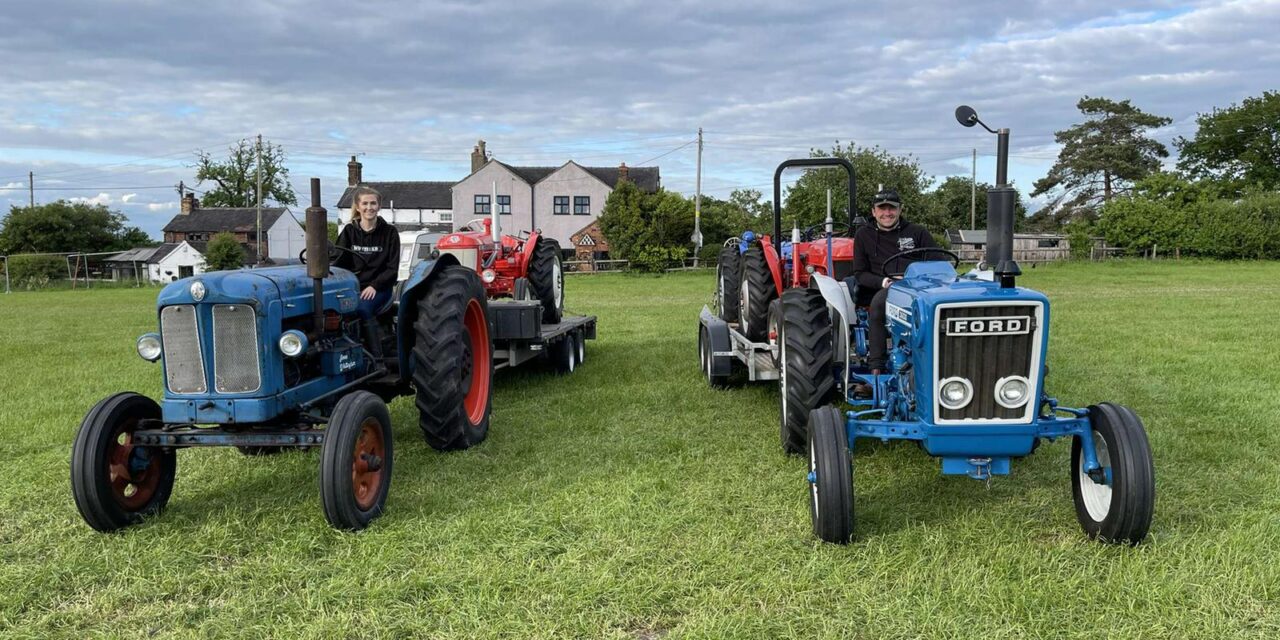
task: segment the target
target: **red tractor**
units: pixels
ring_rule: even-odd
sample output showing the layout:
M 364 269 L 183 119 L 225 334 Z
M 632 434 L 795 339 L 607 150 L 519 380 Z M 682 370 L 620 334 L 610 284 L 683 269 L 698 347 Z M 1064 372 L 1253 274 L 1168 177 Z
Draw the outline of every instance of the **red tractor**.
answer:
M 459 231 L 445 235 L 439 239 L 436 248 L 441 254 L 452 254 L 462 265 L 472 267 L 480 274 L 487 296 L 492 299 L 505 297 L 540 301 L 542 308 L 542 322 L 549 324 L 560 323 L 564 305 L 563 273 L 559 243 L 544 236 L 537 229 L 526 238 L 500 234 L 495 220 L 482 219 L 482 229 L 475 229 L 477 221 L 473 221 Z
M 727 242 L 719 255 L 716 300 L 720 318 L 726 322 L 737 323 L 740 331 L 751 342 L 776 341 L 780 310 L 776 302 L 784 289 L 809 287 L 811 273 L 819 273 L 840 280 L 852 276 L 854 245 L 853 237 L 858 223 L 854 217 L 855 176 L 851 163 L 843 158 L 788 159 L 777 167 L 774 180 L 774 233 L 758 238 L 750 231 Z M 842 166 L 848 174 L 849 209 L 847 222 L 826 221 L 802 230 L 794 229 L 791 241 L 782 241 L 780 175 L 788 167 L 823 167 Z M 826 224 L 831 226 L 831 236 L 824 233 Z

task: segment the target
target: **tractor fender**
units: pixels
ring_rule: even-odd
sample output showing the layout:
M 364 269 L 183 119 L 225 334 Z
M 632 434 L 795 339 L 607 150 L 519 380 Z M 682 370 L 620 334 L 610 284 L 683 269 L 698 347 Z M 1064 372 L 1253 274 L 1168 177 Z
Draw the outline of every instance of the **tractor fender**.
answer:
M 828 307 L 833 310 L 840 319 L 837 338 L 840 347 L 834 355 L 835 359 L 843 361 L 842 388 L 848 389 L 848 377 L 850 369 L 851 347 L 851 328 L 857 317 L 852 299 L 846 285 L 830 277 L 814 272 L 811 276 L 810 283 L 816 285 Z
M 522 247 L 520 261 L 522 276 L 527 276 L 528 272 L 528 266 L 531 262 L 533 254 L 537 244 L 541 237 L 540 230 L 534 230 L 525 241 Z
M 732 372 L 733 357 L 729 355 L 715 356 L 717 352 L 723 353 L 732 351 L 732 344 L 729 333 L 729 327 L 727 323 L 712 314 L 708 308 L 704 306 L 699 318 L 700 330 L 705 327 L 713 356 L 710 359 L 709 367 L 711 375 L 718 376 L 729 376 Z
M 438 254 L 437 258 L 424 260 L 415 265 L 409 277 L 405 282 L 400 292 L 396 323 L 397 331 L 396 341 L 401 381 L 405 382 L 412 378 L 412 368 L 410 354 L 412 350 L 412 323 L 417 311 L 417 301 L 428 292 L 430 280 L 447 265 L 459 265 L 458 259 L 450 254 Z
M 783 271 L 780 258 L 771 242 L 763 241 L 760 244 L 763 250 L 767 265 L 770 271 L 777 291 L 777 295 L 781 296 L 782 292 L 785 290 L 782 275 Z

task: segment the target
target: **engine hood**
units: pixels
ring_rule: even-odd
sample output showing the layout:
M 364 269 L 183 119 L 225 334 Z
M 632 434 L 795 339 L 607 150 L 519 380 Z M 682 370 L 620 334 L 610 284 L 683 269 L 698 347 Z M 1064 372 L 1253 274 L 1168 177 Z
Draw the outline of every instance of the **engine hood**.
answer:
M 252 304 L 261 310 L 273 301 L 282 301 L 291 309 L 310 309 L 313 281 L 307 274 L 305 264 L 278 267 L 210 272 L 182 279 L 167 285 L 157 297 L 157 306 L 162 307 L 175 304 L 212 303 L 227 303 Z M 354 274 L 342 268 L 333 268 L 323 283 L 326 306 L 345 314 L 355 310 L 358 293 L 358 280 Z M 196 300 L 191 288 L 198 282 L 205 288 L 202 299 Z

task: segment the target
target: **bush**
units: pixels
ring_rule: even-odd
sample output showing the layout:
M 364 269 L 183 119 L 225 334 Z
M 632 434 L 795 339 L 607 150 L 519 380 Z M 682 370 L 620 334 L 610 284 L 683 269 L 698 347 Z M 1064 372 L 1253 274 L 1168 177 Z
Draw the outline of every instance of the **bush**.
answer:
M 630 260 L 630 268 L 634 271 L 646 273 L 657 273 L 669 268 L 682 266 L 682 262 L 688 252 L 684 247 L 665 247 L 647 246 L 639 249 Z
M 67 262 L 65 257 L 59 256 L 18 255 L 9 257 L 7 262 L 11 281 L 21 283 L 31 289 L 30 283 L 47 285 L 50 280 L 65 279 L 67 275 Z
M 206 270 L 210 271 L 239 269 L 243 266 L 244 256 L 243 248 L 230 233 L 223 232 L 214 236 L 207 244 L 205 258 Z

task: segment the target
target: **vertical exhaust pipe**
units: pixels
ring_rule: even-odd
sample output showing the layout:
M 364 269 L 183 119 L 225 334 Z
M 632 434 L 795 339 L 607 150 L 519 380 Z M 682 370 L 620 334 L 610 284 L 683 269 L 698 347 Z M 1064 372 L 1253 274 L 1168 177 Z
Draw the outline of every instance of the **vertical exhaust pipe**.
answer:
M 993 130 L 980 120 L 974 110 L 965 104 L 955 110 L 955 117 L 962 126 L 969 127 L 979 124 L 990 133 L 996 134 L 998 138 L 997 161 L 997 185 L 988 191 L 988 212 L 986 264 L 999 280 L 1002 289 L 1015 287 L 1015 277 L 1022 273 L 1013 256 L 1013 233 L 1016 192 L 1008 183 L 1007 172 L 1010 129 Z
M 312 177 L 310 181 L 311 199 L 311 206 L 305 210 L 305 237 L 308 260 L 307 273 L 313 280 L 313 314 L 315 335 L 320 335 L 324 333 L 323 281 L 329 272 L 328 256 L 327 211 L 320 204 L 320 180 Z

